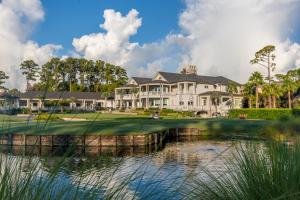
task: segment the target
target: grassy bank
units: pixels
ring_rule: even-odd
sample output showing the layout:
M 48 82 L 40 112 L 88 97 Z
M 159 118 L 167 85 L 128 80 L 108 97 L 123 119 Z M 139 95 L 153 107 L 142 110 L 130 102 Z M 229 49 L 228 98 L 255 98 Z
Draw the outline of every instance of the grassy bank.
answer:
M 101 135 L 137 135 L 150 133 L 169 128 L 198 128 L 203 130 L 207 130 L 210 134 L 243 135 L 258 136 L 262 134 L 261 130 L 266 126 L 275 123 L 271 121 L 259 120 L 239 120 L 217 119 L 191 119 L 183 118 L 179 119 L 170 117 L 159 120 L 154 120 L 148 119 L 148 116 L 117 115 L 111 114 L 101 114 L 92 113 L 88 114 L 80 114 L 76 115 L 72 114 L 58 114 L 59 117 L 69 117 L 84 118 L 88 121 L 41 121 L 23 122 L 10 120 L 8 121 L 2 120 L 0 123 L 1 133 L 12 133 L 35 134 L 41 134 L 48 135 L 46 134 L 67 135 L 67 134 L 74 135 L 90 134 Z

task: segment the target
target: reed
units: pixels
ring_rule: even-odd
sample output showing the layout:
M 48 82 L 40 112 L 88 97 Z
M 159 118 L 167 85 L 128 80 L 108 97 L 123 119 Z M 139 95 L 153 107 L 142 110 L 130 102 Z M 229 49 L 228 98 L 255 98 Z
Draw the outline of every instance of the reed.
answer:
M 189 199 L 240 200 L 253 200 L 280 199 L 291 200 L 300 198 L 300 143 L 296 142 L 293 146 L 289 146 L 283 143 L 277 142 L 270 142 L 263 145 L 257 145 L 252 142 L 247 145 L 240 145 L 238 149 L 235 152 L 232 158 L 227 160 L 225 166 L 224 170 L 214 173 L 206 171 L 206 175 L 199 178 L 195 178 L 186 186 L 187 190 L 182 190 L 182 194 L 184 198 Z

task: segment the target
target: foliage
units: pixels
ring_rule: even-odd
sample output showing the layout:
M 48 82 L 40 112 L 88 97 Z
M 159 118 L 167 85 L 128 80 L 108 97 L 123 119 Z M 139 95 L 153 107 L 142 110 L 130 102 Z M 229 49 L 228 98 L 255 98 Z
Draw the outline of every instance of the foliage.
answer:
M 223 200 L 227 199 L 234 200 L 251 200 L 280 199 L 291 200 L 300 198 L 300 145 L 298 141 L 293 146 L 287 146 L 286 144 L 277 142 L 270 142 L 265 144 L 265 145 L 252 142 L 247 145 L 240 145 L 236 150 L 231 159 L 227 158 L 223 170 L 218 170 L 213 173 L 206 171 L 200 179 L 196 176 L 191 176 L 192 182 L 187 187 L 182 190 L 184 196 L 186 196 L 190 199 L 196 199 L 200 197 L 204 200 Z
M 0 89 L 4 89 L 3 83 L 4 85 L 5 81 L 5 80 L 9 79 L 9 75 L 8 77 L 4 71 L 0 71 Z
M 27 91 L 29 88 L 28 89 L 29 85 L 29 81 L 36 81 L 38 76 L 38 64 L 37 64 L 32 60 L 27 60 L 23 61 L 20 65 L 20 68 L 22 72 L 23 76 L 24 74 L 27 81 Z
M 95 61 L 91 60 L 87 60 L 83 58 L 74 58 L 70 57 L 63 60 L 56 58 L 51 58 L 48 62 L 43 65 L 39 74 L 40 79 L 39 82 L 35 83 L 33 87 L 34 90 L 59 91 L 67 91 L 65 90 L 74 91 L 101 92 L 114 92 L 114 89 L 119 86 L 125 84 L 128 79 L 126 71 L 123 67 L 113 65 L 100 60 Z M 24 65 L 23 74 L 30 80 L 36 80 L 37 71 L 32 62 L 34 61 L 25 61 L 20 65 Z
M 271 75 L 271 71 L 274 71 L 276 65 L 274 61 L 275 60 L 275 56 L 274 52 L 275 50 L 275 46 L 271 45 L 267 45 L 269 46 L 266 46 L 255 53 L 255 57 L 249 62 L 252 64 L 257 64 L 267 69 L 268 71 L 268 75 L 266 79 L 267 79 L 269 83 L 270 83 L 272 79 Z
M 298 109 L 298 114 L 295 118 L 295 116 L 285 116 L 280 118 L 277 122 L 272 125 L 264 127 L 264 129 L 263 131 L 265 135 L 271 137 L 275 139 L 290 138 L 294 136 L 299 136 L 300 130 L 300 125 L 299 127 L 300 121 L 300 112 Z
M 284 116 L 288 116 L 297 115 L 299 114 L 299 110 L 283 109 L 285 108 L 279 109 L 266 109 L 262 108 L 260 109 L 233 109 L 229 111 L 229 118 L 233 119 L 237 119 L 238 118 L 242 115 L 246 115 L 246 118 L 249 119 L 258 119 L 275 120 L 279 119 Z

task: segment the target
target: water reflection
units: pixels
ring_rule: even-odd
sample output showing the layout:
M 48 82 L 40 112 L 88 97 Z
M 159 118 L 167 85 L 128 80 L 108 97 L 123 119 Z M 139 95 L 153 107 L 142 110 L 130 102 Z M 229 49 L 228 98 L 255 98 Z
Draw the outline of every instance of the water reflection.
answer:
M 127 186 L 123 188 L 124 197 L 130 198 L 134 195 L 138 199 L 152 199 L 171 198 L 180 199 L 180 194 L 179 187 L 188 181 L 191 175 L 201 176 L 203 171 L 207 170 L 211 171 L 224 169 L 224 159 L 228 158 L 241 141 L 215 140 L 201 140 L 194 138 L 179 138 L 174 141 L 170 141 L 162 146 L 130 147 L 104 147 L 100 148 L 96 147 L 83 148 L 77 147 L 73 149 L 69 152 L 68 157 L 61 157 L 71 149 L 59 147 L 2 146 L 2 157 L 9 156 L 26 159 L 33 158 L 39 163 L 39 168 L 47 172 L 53 170 L 60 161 L 64 159 L 59 176 L 59 181 L 65 184 L 74 185 L 80 177 L 82 186 L 88 184 L 91 186 L 101 179 L 105 180 L 105 190 L 116 188 L 125 181 Z M 25 168 L 30 166 L 24 165 Z

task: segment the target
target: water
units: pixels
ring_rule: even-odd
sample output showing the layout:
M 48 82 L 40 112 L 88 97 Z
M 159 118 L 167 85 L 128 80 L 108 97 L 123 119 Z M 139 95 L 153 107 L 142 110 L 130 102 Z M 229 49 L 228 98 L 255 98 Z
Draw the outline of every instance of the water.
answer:
M 206 176 L 206 171 L 213 172 L 221 172 L 225 170 L 224 165 L 225 160 L 230 158 L 235 149 L 242 141 L 216 140 L 203 140 L 189 139 L 187 140 L 176 141 L 165 144 L 162 148 L 155 147 L 147 148 L 125 148 L 121 149 L 111 148 L 104 148 L 76 149 L 72 151 L 71 155 L 65 158 L 62 156 L 66 149 L 57 148 L 59 149 L 45 148 L 41 149 L 37 147 L 22 147 L 2 148 L 2 158 L 7 157 L 19 158 L 24 160 L 33 159 L 37 164 L 39 170 L 44 174 L 54 169 L 57 164 L 63 159 L 65 159 L 61 166 L 57 180 L 57 184 L 64 185 L 75 186 L 79 181 L 82 188 L 99 186 L 99 191 L 102 190 L 102 196 L 107 191 L 113 192 L 117 188 L 122 188 L 117 199 L 130 199 L 134 197 L 136 199 L 180 199 L 182 190 L 187 190 L 187 183 L 196 177 Z M 25 171 L 31 165 L 24 165 L 23 170 Z

